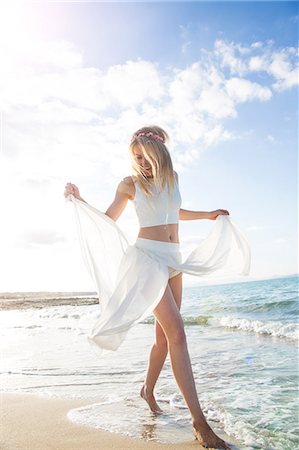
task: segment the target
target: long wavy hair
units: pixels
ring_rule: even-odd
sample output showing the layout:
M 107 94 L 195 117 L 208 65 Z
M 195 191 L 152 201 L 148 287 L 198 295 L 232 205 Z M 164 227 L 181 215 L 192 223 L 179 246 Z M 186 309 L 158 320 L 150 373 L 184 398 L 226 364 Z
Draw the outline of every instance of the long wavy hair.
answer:
M 133 172 L 141 188 L 148 197 L 152 195 L 151 189 L 153 182 L 158 186 L 159 190 L 163 190 L 166 184 L 170 193 L 173 191 L 175 179 L 171 157 L 166 145 L 166 143 L 169 139 L 168 133 L 158 126 L 148 126 L 141 128 L 134 133 L 129 147 L 129 151 L 132 159 L 132 164 Z M 141 150 L 145 158 L 150 164 L 152 172 L 152 178 L 146 177 L 137 161 L 136 162 L 134 151 L 136 150 Z

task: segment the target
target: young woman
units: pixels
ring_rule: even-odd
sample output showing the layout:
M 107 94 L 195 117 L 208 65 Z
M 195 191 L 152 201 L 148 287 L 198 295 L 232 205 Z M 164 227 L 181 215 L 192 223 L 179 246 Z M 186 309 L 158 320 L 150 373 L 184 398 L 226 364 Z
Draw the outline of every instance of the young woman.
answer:
M 236 243 L 243 259 L 243 274 L 248 273 L 250 255 L 247 241 L 231 221 L 227 210 L 221 209 L 209 212 L 190 211 L 182 209 L 177 175 L 173 168 L 169 152 L 165 144 L 168 138 L 167 133 L 158 126 L 143 127 L 134 134 L 129 148 L 132 158 L 133 176 L 126 177 L 119 184 L 116 191 L 115 199 L 104 214 L 87 204 L 81 197 L 77 186 L 67 182 L 64 195 L 74 203 L 83 256 L 97 288 L 102 310 L 100 317 L 89 338 L 91 343 L 103 349 L 116 351 L 130 328 L 152 312 L 155 317 L 155 340 L 150 353 L 147 374 L 140 393 L 153 412 L 161 412 L 154 396 L 154 388 L 168 353 L 175 379 L 191 413 L 194 433 L 200 444 L 207 447 L 229 449 L 228 445 L 214 433 L 208 424 L 199 404 L 180 309 L 182 297 L 182 272 L 200 276 L 214 271 L 225 266 L 232 247 L 232 241 Z M 179 244 L 178 220 L 206 219 L 215 220 L 215 227 L 208 237 L 182 262 Z M 140 224 L 140 229 L 136 243 L 131 246 L 115 223 L 129 201 L 133 201 Z

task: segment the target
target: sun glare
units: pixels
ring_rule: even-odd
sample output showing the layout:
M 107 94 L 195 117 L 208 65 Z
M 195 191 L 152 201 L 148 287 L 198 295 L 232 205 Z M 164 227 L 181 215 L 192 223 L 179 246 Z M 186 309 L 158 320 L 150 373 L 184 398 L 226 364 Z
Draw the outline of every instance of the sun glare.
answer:
M 28 7 L 20 2 L 13 1 L 10 3 L 6 2 L 0 3 L 0 45 L 1 57 L 0 62 L 1 76 L 9 71 L 13 68 L 17 70 L 17 62 L 24 57 L 24 51 L 28 42 L 38 38 L 36 34 L 36 18 L 34 14 L 34 9 Z
M 7 3 L 0 3 L 0 40 L 1 44 L 6 43 L 18 42 L 24 31 L 24 20 L 25 18 L 24 9 L 20 3 L 13 2 L 9 4 Z

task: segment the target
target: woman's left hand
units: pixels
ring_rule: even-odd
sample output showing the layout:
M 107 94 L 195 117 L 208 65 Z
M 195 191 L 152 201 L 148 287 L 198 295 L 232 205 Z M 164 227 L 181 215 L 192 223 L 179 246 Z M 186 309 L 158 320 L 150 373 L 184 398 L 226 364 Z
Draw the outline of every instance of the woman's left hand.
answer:
M 217 210 L 211 211 L 209 214 L 209 218 L 210 220 L 214 220 L 220 215 L 229 215 L 229 212 L 227 210 L 223 209 L 219 209 Z

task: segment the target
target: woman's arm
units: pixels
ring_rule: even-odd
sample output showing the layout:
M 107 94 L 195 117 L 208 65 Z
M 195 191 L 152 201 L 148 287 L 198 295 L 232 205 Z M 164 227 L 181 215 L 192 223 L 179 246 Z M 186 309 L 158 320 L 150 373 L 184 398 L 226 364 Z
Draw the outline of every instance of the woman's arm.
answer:
M 114 200 L 109 207 L 105 213 L 109 217 L 113 220 L 116 221 L 119 217 L 127 204 L 128 200 L 134 196 L 132 189 L 133 183 L 131 177 L 127 177 L 119 183 L 115 196 Z M 66 197 L 71 194 L 76 198 L 81 201 L 87 203 L 81 196 L 78 187 L 74 184 L 68 182 L 65 188 L 64 196 Z
M 184 209 L 180 209 L 179 212 L 179 220 L 197 220 L 202 219 L 215 220 L 218 216 L 219 215 L 229 215 L 229 213 L 227 210 L 221 209 L 216 210 L 212 211 L 192 211 Z M 174 171 L 175 176 L 176 178 L 177 183 L 178 181 L 178 176 L 177 172 Z
M 193 211 L 182 209 L 180 209 L 179 214 L 179 219 L 182 220 L 194 220 L 203 219 L 214 220 L 220 215 L 229 215 L 229 213 L 227 210 L 221 209 L 216 210 L 212 211 Z
M 113 220 L 116 221 L 119 217 L 125 208 L 131 196 L 128 184 L 128 182 L 124 180 L 122 180 L 118 186 L 115 196 L 114 200 L 113 201 L 105 213 L 105 214 Z

